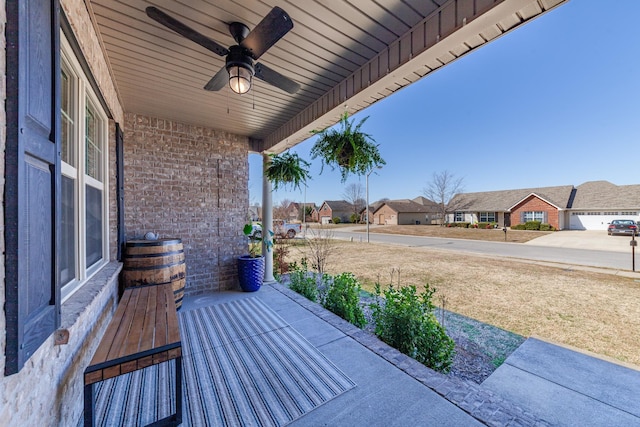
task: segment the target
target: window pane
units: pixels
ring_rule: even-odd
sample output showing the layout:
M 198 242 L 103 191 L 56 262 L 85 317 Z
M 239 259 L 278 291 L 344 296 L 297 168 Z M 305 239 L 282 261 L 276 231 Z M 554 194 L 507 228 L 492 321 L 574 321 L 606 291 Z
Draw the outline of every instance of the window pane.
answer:
M 93 187 L 87 185 L 86 188 L 86 263 L 88 268 L 98 261 L 102 259 L 102 202 L 102 191 Z
M 102 181 L 102 148 L 100 139 L 98 134 L 99 130 L 99 123 L 94 111 L 88 100 L 87 99 L 87 104 L 85 122 L 86 127 L 85 132 L 86 160 L 86 169 L 85 173 L 98 181 Z
M 524 212 L 524 221 L 535 221 L 544 222 L 544 212 L 542 211 L 526 211 L 528 212 Z
M 75 181 L 63 175 L 62 180 L 62 190 L 61 235 L 60 262 L 61 280 L 61 284 L 64 285 L 68 283 L 76 277 L 75 266 Z
M 74 122 L 73 121 L 73 109 L 72 105 L 73 95 L 73 85 L 70 77 L 62 68 L 61 79 L 61 108 L 62 130 L 61 128 L 62 161 L 70 165 L 75 167 L 74 151 L 74 147 L 72 142 Z

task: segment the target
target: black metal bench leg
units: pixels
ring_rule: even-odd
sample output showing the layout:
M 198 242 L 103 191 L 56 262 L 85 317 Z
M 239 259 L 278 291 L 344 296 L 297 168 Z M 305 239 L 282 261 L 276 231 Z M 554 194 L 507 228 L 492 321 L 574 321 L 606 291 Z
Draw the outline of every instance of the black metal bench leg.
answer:
M 94 384 L 89 384 L 84 386 L 84 427 L 94 427 L 94 411 L 95 407 L 94 398 Z
M 182 403 L 183 405 L 182 396 L 182 356 L 180 356 L 175 359 L 175 365 L 176 387 L 175 391 L 176 413 L 176 419 L 177 425 L 182 424 L 182 416 L 183 412 Z

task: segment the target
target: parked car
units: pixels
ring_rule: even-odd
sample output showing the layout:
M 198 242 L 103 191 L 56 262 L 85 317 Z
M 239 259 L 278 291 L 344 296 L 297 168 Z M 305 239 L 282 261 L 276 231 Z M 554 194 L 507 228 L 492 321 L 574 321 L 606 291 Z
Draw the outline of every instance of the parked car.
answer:
M 631 220 L 613 220 L 608 226 L 608 235 L 621 234 L 625 234 L 638 235 L 639 230 L 637 225 L 635 221 Z
M 262 238 L 262 229 L 261 224 L 252 224 L 252 233 L 251 231 L 250 237 L 259 239 Z
M 301 224 L 296 224 L 288 223 L 282 220 L 274 220 L 274 234 L 277 236 L 290 239 L 295 237 L 299 233 L 301 232 Z M 253 224 L 253 230 L 252 235 L 258 238 L 262 238 L 262 228 L 261 224 Z

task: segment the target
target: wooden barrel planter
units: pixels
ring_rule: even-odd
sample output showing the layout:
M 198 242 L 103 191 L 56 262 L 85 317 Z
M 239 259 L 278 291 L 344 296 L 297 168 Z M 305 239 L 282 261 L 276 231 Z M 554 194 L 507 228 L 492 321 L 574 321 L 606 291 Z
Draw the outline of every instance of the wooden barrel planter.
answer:
M 131 240 L 126 242 L 125 249 L 123 272 L 123 284 L 124 288 L 139 286 L 144 286 L 171 283 L 177 309 L 181 308 L 186 280 L 186 267 L 183 246 L 180 239 L 161 239 L 157 240 Z

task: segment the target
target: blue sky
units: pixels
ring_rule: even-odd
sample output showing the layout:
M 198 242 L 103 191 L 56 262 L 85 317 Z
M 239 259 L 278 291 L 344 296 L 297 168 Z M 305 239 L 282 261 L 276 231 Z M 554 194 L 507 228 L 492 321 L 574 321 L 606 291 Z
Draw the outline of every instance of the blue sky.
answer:
M 566 4 L 469 54 L 353 116 L 357 120 L 370 116 L 362 129 L 373 136 L 387 164 L 369 178 L 369 200 L 412 198 L 421 195 L 434 173 L 446 170 L 463 179 L 465 192 L 578 184 L 594 180 L 606 180 L 618 185 L 640 184 L 640 27 L 635 20 L 640 14 L 640 0 L 572 0 Z M 306 201 L 319 204 L 324 200 L 342 199 L 345 187 L 353 182 L 365 183 L 365 177 L 352 176 L 343 185 L 339 172 L 328 167 L 320 174 L 320 159 L 315 159 L 311 168 L 312 180 L 307 182 Z M 250 202 L 261 203 L 262 177 L 261 156 L 250 154 Z M 303 201 L 304 193 L 281 190 L 273 193 L 274 205 L 284 199 Z M 312 137 L 292 149 L 311 162 L 309 152 L 317 138 Z

